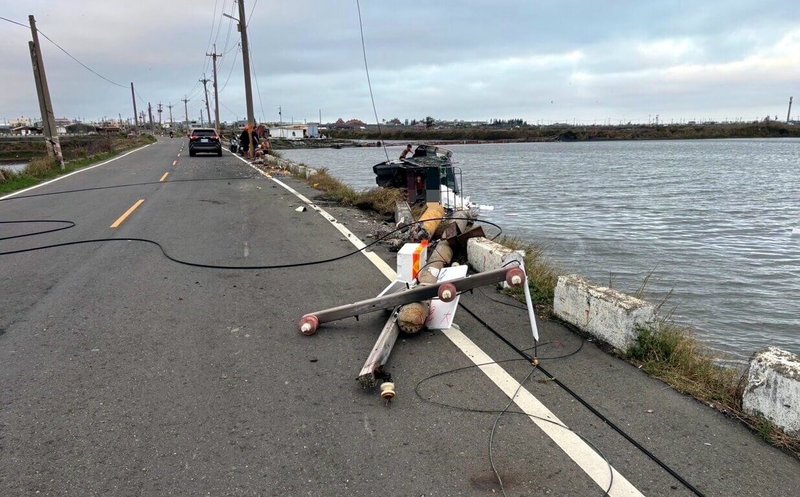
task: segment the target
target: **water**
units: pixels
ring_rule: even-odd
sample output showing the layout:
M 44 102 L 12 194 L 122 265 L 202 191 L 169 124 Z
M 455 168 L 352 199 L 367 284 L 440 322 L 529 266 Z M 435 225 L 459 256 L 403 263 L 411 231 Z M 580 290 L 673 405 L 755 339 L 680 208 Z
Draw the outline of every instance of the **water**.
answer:
M 463 169 L 465 193 L 474 201 L 495 206 L 495 210 L 482 216 L 503 226 L 505 233 L 542 245 L 553 262 L 565 272 L 574 272 L 627 293 L 635 293 L 650 273 L 645 296 L 657 304 L 673 291 L 663 307 L 679 322 L 693 326 L 708 345 L 744 358 L 764 346 L 774 345 L 800 354 L 800 139 L 755 139 L 747 140 L 661 141 L 450 145 L 456 163 Z M 286 158 L 325 168 L 357 189 L 374 186 L 371 165 L 385 159 L 382 148 L 286 150 Z M 401 146 L 389 148 L 391 158 L 399 156 Z
M 27 167 L 28 163 L 4 163 L 0 162 L 0 169 L 3 169 L 15 172 L 22 172 Z

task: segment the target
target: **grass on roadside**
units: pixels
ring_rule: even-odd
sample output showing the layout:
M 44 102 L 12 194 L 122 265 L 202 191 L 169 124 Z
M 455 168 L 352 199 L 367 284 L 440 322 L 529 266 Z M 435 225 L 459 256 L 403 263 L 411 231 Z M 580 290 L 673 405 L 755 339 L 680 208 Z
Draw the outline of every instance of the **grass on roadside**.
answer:
M 531 293 L 531 299 L 539 311 L 549 317 L 552 312 L 554 293 L 560 271 L 546 256 L 543 248 L 513 237 L 503 237 L 497 242 L 513 250 L 523 250 L 525 254 L 524 260 L 526 273 L 528 277 L 528 283 Z M 523 289 L 510 289 L 508 293 L 524 303 Z
M 156 141 L 151 135 L 136 137 L 124 146 L 116 144 L 109 150 L 89 155 L 89 151 L 85 149 L 75 149 L 72 155 L 76 158 L 65 163 L 65 168 L 62 170 L 54 158 L 46 157 L 40 157 L 32 159 L 26 168 L 20 172 L 13 172 L 6 170 L 0 171 L 0 194 L 9 193 L 30 187 L 42 182 L 70 173 L 88 166 L 112 158 L 123 151 Z
M 690 330 L 664 319 L 651 327 L 640 329 L 636 344 L 627 354 L 627 359 L 650 375 L 663 381 L 680 392 L 687 394 L 734 418 L 739 420 L 769 443 L 800 458 L 800 438 L 789 436 L 763 417 L 746 414 L 742 407 L 742 395 L 744 387 L 744 376 L 741 371 L 721 365 L 718 357 L 695 339 Z M 555 289 L 560 271 L 546 256 L 543 248 L 513 237 L 504 237 L 497 241 L 510 249 L 525 251 L 524 261 L 532 298 L 540 316 L 551 317 Z M 305 180 L 314 188 L 325 192 L 325 198 L 345 205 L 374 210 L 382 214 L 391 214 L 394 210 L 395 201 L 401 199 L 402 195 L 399 190 L 378 188 L 361 192 L 356 192 L 323 169 Z M 524 303 L 523 290 L 508 290 L 508 293 Z M 637 294 L 643 292 L 646 280 Z
M 627 359 L 650 375 L 663 381 L 681 393 L 687 394 L 730 416 L 739 420 L 759 435 L 766 441 L 800 458 L 800 438 L 789 436 L 765 418 L 746 413 L 742 406 L 742 399 L 746 378 L 746 372 L 719 364 L 719 355 L 712 353 L 695 339 L 690 329 L 663 320 L 649 327 L 638 329 L 639 333 L 636 343 L 627 353 Z
M 375 188 L 359 192 L 329 174 L 327 170 L 321 169 L 307 179 L 303 177 L 309 185 L 318 190 L 324 192 L 323 199 L 339 203 L 344 206 L 351 206 L 366 210 L 372 210 L 382 215 L 389 215 L 394 213 L 396 200 L 402 200 L 402 191 L 395 189 Z

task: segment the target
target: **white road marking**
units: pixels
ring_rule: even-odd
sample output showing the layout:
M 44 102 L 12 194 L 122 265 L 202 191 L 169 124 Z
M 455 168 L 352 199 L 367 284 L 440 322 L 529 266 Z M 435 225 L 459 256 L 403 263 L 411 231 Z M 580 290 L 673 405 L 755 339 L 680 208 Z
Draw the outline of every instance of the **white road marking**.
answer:
M 642 493 L 595 451 L 589 444 L 568 428 L 542 403 L 464 334 L 454 328 L 443 331 L 444 335 L 475 364 L 480 365 L 479 369 L 514 402 L 549 437 L 604 491 L 608 490 L 609 497 L 645 497 Z M 351 242 L 357 249 L 363 249 L 365 244 L 355 235 L 328 213 L 291 187 L 267 174 L 240 157 L 235 157 L 292 193 L 325 218 Z M 374 253 L 361 251 L 391 282 L 395 280 L 396 272 Z
M 250 252 L 249 245 L 247 241 L 244 241 L 243 244 L 244 245 L 243 252 L 244 257 L 246 258 L 248 257 Z
M 6 199 L 55 182 L 76 174 L 84 172 L 104 165 L 119 159 L 150 146 L 153 144 L 148 144 L 121 155 L 95 165 L 80 169 L 71 173 L 60 176 L 52 180 L 47 181 L 22 190 L 0 197 L 0 201 Z
M 524 388 L 507 372 L 458 329 L 452 327 L 443 332 L 484 374 L 516 404 L 549 437 L 594 481 L 605 491 L 613 481 L 607 494 L 612 497 L 620 497 L 643 496 L 643 494 L 605 460 L 580 437 L 572 431 L 532 394 Z

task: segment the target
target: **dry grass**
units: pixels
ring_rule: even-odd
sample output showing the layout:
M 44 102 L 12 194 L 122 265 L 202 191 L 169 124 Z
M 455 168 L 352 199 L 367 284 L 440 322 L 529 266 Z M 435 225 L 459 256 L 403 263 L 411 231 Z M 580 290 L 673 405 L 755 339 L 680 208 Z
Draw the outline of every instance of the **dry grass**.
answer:
M 628 352 L 628 358 L 646 372 L 668 384 L 680 392 L 690 395 L 727 415 L 738 419 L 768 442 L 800 458 L 800 438 L 789 436 L 763 417 L 745 413 L 742 407 L 742 397 L 746 380 L 746 373 L 719 364 L 719 356 L 711 353 L 697 341 L 689 329 L 667 322 L 660 322 L 651 327 L 640 329 L 636 344 Z
M 68 161 L 63 171 L 55 160 L 45 156 L 34 157 L 23 172 L 13 173 L 6 171 L 0 176 L 0 193 L 7 193 L 29 187 L 41 182 L 76 170 L 105 159 L 111 158 L 119 152 L 154 142 L 155 138 L 150 135 L 140 135 L 135 137 L 97 138 L 86 140 L 80 146 L 69 146 L 62 149 L 65 157 Z M 79 140 L 72 140 L 73 144 Z
M 524 258 L 526 272 L 532 300 L 536 304 L 539 311 L 549 316 L 552 312 L 552 307 L 554 292 L 558 279 L 559 271 L 545 255 L 544 249 L 533 244 L 516 238 L 508 237 L 503 237 L 497 242 L 513 250 L 523 250 L 526 254 Z M 523 290 L 509 290 L 509 293 L 523 301 Z
M 54 158 L 46 157 L 34 158 L 25 169 L 24 173 L 31 176 L 39 178 L 47 177 L 60 168 L 59 164 Z
M 800 458 L 800 439 L 787 435 L 763 417 L 746 414 L 742 408 L 742 396 L 744 385 L 744 375 L 739 371 L 719 365 L 719 356 L 711 353 L 696 340 L 689 329 L 675 325 L 665 319 L 650 328 L 641 329 L 636 345 L 628 352 L 628 359 L 649 374 L 663 381 L 682 393 L 688 394 L 731 417 L 738 419 L 768 442 Z M 526 254 L 524 260 L 531 296 L 541 316 L 550 316 L 559 270 L 546 257 L 543 248 L 516 238 L 504 237 L 497 242 L 514 250 L 524 250 Z M 401 190 L 378 188 L 358 193 L 323 169 L 306 180 L 314 188 L 325 192 L 325 199 L 339 202 L 343 205 L 375 210 L 383 214 L 389 214 L 394 211 L 395 201 L 402 198 Z M 522 290 L 509 290 L 509 294 L 524 302 Z M 637 294 L 642 294 L 647 284 L 647 278 Z
M 352 206 L 366 210 L 373 210 L 383 215 L 388 215 L 394 212 L 396 201 L 402 198 L 402 193 L 398 190 L 394 189 L 376 188 L 360 192 L 356 191 L 328 173 L 326 169 L 322 169 L 305 180 L 314 188 L 324 192 L 323 198 L 330 201 L 334 201 L 346 206 Z

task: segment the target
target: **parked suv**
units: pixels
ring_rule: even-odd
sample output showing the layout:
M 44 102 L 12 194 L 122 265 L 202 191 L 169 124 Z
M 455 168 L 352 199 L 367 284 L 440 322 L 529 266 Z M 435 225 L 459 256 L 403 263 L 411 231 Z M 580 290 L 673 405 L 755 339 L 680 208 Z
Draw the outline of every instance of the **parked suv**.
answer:
M 215 153 L 219 156 L 222 156 L 222 148 L 220 138 L 215 129 L 211 128 L 196 128 L 191 131 L 189 145 L 189 156 L 195 156 L 198 152 Z

